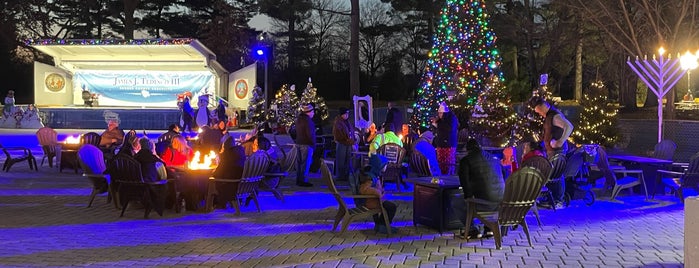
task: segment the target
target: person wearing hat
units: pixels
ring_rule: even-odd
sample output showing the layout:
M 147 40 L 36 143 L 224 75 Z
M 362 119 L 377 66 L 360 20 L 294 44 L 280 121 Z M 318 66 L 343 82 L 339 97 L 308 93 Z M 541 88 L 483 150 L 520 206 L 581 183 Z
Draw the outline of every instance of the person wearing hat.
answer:
M 444 175 L 451 175 L 455 174 L 456 154 L 456 150 L 458 143 L 458 121 L 454 113 L 450 111 L 446 103 L 443 102 L 439 104 L 438 113 L 438 118 L 433 119 L 433 124 L 436 128 L 436 135 L 434 143 L 436 148 L 437 158 L 440 164 L 441 173 Z
M 390 226 L 397 210 L 397 205 L 394 203 L 389 201 L 383 200 L 384 195 L 384 191 L 379 177 L 382 170 L 384 170 L 388 162 L 386 157 L 379 155 L 372 155 L 369 159 L 368 165 L 363 168 L 359 176 L 360 180 L 359 191 L 359 195 L 369 195 L 376 196 L 376 198 L 369 198 L 365 200 L 363 206 L 369 209 L 375 209 L 381 206 L 385 209 Z M 385 235 L 388 229 L 382 214 L 375 214 L 373 217 L 375 225 L 374 230 Z M 397 228 L 391 226 L 391 233 L 397 233 Z M 358 207 L 362 205 L 357 202 L 355 202 Z
M 119 125 L 118 121 L 114 120 L 109 120 L 107 129 L 101 134 L 100 147 L 110 148 L 121 145 L 123 142 L 125 134 L 123 130 L 119 129 Z
M 297 150 L 297 168 L 296 185 L 304 187 L 311 187 L 314 185 L 307 181 L 306 175 L 308 172 L 312 161 L 312 157 L 315 146 L 316 137 L 315 132 L 315 125 L 313 121 L 314 109 L 312 105 L 308 104 L 302 106 L 302 111 L 298 116 L 296 122 L 296 138 L 295 142 Z
M 338 180 L 345 181 L 349 179 L 349 171 L 352 151 L 356 142 L 353 134 L 352 127 L 348 119 L 350 110 L 342 106 L 339 110 L 339 115 L 335 118 L 332 132 L 336 145 L 336 159 L 335 157 L 336 175 Z
M 434 137 L 433 133 L 430 131 L 426 131 L 421 134 L 417 140 L 414 145 L 414 151 L 419 152 L 427 159 L 432 176 L 438 176 L 442 175 L 441 170 L 439 166 L 439 162 L 437 161 L 436 148 L 432 145 Z

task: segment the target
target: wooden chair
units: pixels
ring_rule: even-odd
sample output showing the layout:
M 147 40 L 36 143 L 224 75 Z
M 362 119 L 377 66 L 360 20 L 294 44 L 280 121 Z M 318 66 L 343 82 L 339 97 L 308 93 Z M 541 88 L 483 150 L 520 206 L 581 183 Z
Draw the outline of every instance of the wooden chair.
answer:
M 15 164 L 23 161 L 27 161 L 29 165 L 30 170 L 33 169 L 38 171 L 38 167 L 35 159 L 30 149 L 23 147 L 6 147 L 0 144 L 0 148 L 6 156 L 2 171 L 9 172 L 10 168 Z
M 414 149 L 410 155 L 410 169 L 416 173 L 418 177 L 432 177 L 433 175 L 431 171 L 429 163 L 427 159 L 423 154 Z
M 532 167 L 537 169 L 541 173 L 544 180 L 548 180 L 553 169 L 553 167 L 549 160 L 542 156 L 533 156 L 522 162 L 521 168 L 528 167 Z M 538 206 L 534 205 L 531 210 L 535 216 L 538 225 L 540 226 L 542 225 L 538 210 Z
M 113 197 L 109 176 L 105 174 L 106 168 L 102 151 L 94 145 L 88 144 L 81 146 L 77 153 L 79 163 L 83 172 L 83 176 L 89 179 L 93 186 L 88 205 L 90 208 L 97 194 L 108 193 L 107 198 L 107 203 L 109 203 Z M 118 207 L 117 201 L 114 205 Z
M 241 179 L 213 179 L 214 182 L 233 183 L 238 184 L 234 198 L 230 202 L 231 206 L 236 210 L 236 215 L 241 215 L 240 206 L 243 201 L 247 205 L 252 200 L 256 205 L 258 212 L 261 212 L 257 195 L 260 185 L 269 166 L 270 161 L 266 153 L 259 151 L 255 152 L 245 160 Z M 212 204 L 214 192 L 211 190 L 207 196 L 207 204 Z
M 654 146 L 654 149 L 652 157 L 654 158 L 666 160 L 673 160 L 674 154 L 676 150 L 677 146 L 676 143 L 671 140 L 663 140 Z
M 45 160 L 48 159 L 49 167 L 53 168 L 53 159 L 57 156 L 57 152 L 60 151 L 60 146 L 57 140 L 57 132 L 53 129 L 49 127 L 41 127 L 36 133 L 37 138 L 41 147 L 42 147 L 43 155 L 42 159 L 41 166 L 43 166 Z
M 477 218 L 493 231 L 495 240 L 496 248 L 501 250 L 502 240 L 502 236 L 507 234 L 507 227 L 521 225 L 528 240 L 530 246 L 532 246 L 528 226 L 524 218 L 530 209 L 534 205 L 543 185 L 543 177 L 539 170 L 533 167 L 523 167 L 510 176 L 506 181 L 503 199 L 497 206 L 497 211 L 477 211 L 477 205 L 494 205 L 494 203 L 485 200 L 474 198 L 465 199 L 467 203 L 466 230 L 469 230 L 473 219 Z
M 155 209 L 158 214 L 162 216 L 165 204 L 164 204 L 167 187 L 167 181 L 163 180 L 154 182 L 144 182 L 142 176 L 140 163 L 131 157 L 123 154 L 114 157 L 110 164 L 109 170 L 111 179 L 116 183 L 117 187 L 116 192 L 120 204 L 122 208 L 120 216 L 122 218 L 130 201 L 139 201 L 144 205 L 145 209 L 144 218 L 147 218 L 152 209 Z
M 340 222 L 342 222 L 340 234 L 344 233 L 347 230 L 349 223 L 357 219 L 363 219 L 378 214 L 382 214 L 387 225 L 387 233 L 389 237 L 391 233 L 390 223 L 388 219 L 388 215 L 382 205 L 375 209 L 370 209 L 363 206 L 351 208 L 345 203 L 344 199 L 347 198 L 363 199 L 372 198 L 378 198 L 373 195 L 349 195 L 341 194 L 336 188 L 329 169 L 325 163 L 323 162 L 320 167 L 322 179 L 327 186 L 330 192 L 338 203 L 339 207 L 333 225 L 332 231 L 335 231 Z M 383 200 L 379 200 L 379 204 L 383 204 Z
M 399 145 L 395 143 L 388 143 L 383 145 L 377 150 L 377 154 L 383 155 L 387 158 L 388 162 L 385 170 L 381 172 L 381 179 L 382 183 L 389 181 L 394 181 L 396 184 L 396 189 L 400 191 L 400 187 L 403 186 L 402 176 L 403 160 L 405 153 L 405 149 Z
M 94 132 L 89 132 L 80 136 L 80 144 L 82 145 L 86 144 L 90 144 L 95 146 L 99 148 L 101 139 L 100 135 Z
M 605 179 L 605 189 L 612 188 L 610 199 L 614 200 L 621 190 L 628 189 L 632 190 L 631 188 L 638 185 L 643 185 L 644 190 L 647 200 L 648 198 L 648 193 L 642 170 L 611 169 L 609 163 L 606 152 L 603 147 L 597 147 L 598 159 L 596 166 L 603 175 Z M 616 174 L 624 174 L 621 179 L 617 178 Z M 636 177 L 628 176 L 635 173 Z
M 684 172 L 680 172 L 664 170 L 657 170 L 658 176 L 662 178 L 661 181 L 664 185 L 670 187 L 679 197 L 681 202 L 684 203 L 685 195 L 684 189 L 692 188 L 699 193 L 699 152 L 690 158 L 690 162 L 687 168 Z

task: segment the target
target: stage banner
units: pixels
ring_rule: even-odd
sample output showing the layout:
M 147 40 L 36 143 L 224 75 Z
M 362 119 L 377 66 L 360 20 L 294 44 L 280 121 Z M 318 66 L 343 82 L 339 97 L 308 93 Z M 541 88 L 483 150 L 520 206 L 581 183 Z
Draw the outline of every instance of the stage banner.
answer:
M 237 109 L 247 110 L 250 100 L 252 97 L 252 91 L 256 84 L 256 76 L 257 72 L 256 63 L 254 63 L 234 72 L 229 75 L 229 83 L 228 102 L 230 108 Z
M 88 90 L 93 94 L 98 94 L 99 105 L 116 106 L 139 106 L 162 107 L 176 107 L 177 95 L 187 91 L 192 92 L 194 101 L 200 95 L 213 93 L 215 85 L 213 76 L 210 72 L 202 71 L 188 71 L 184 72 L 170 71 L 165 72 L 155 71 L 77 71 L 74 76 L 74 90 L 79 91 Z

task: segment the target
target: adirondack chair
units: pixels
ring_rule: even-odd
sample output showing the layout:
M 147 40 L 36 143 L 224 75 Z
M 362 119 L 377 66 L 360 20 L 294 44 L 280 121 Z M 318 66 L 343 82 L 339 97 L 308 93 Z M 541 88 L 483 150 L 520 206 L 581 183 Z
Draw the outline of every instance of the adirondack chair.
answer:
M 158 214 L 162 216 L 165 205 L 165 200 L 167 189 L 167 181 L 163 180 L 154 182 L 144 182 L 142 177 L 140 163 L 131 157 L 123 154 L 114 157 L 110 163 L 109 172 L 111 180 L 115 182 L 117 187 L 116 192 L 120 204 L 122 208 L 120 216 L 122 218 L 130 201 L 139 201 L 144 205 L 145 209 L 144 218 L 147 218 L 152 209 L 155 209 Z
M 652 157 L 654 158 L 666 160 L 673 160 L 674 154 L 676 150 L 677 146 L 676 143 L 671 140 L 663 140 L 654 146 L 654 149 Z
M 86 144 L 90 144 L 98 147 L 99 149 L 101 139 L 100 135 L 94 132 L 89 132 L 80 136 L 80 143 L 81 145 Z
M 669 187 L 679 196 L 681 203 L 684 203 L 685 195 L 685 190 L 691 188 L 692 188 L 699 193 L 699 152 L 690 158 L 689 164 L 687 168 L 684 172 L 679 172 L 664 170 L 657 170 L 658 175 L 661 179 L 662 184 Z
M 419 151 L 413 150 L 410 156 L 410 160 L 409 164 L 412 171 L 416 173 L 418 177 L 432 177 L 433 175 L 431 171 L 429 163 L 426 157 L 421 153 Z
M 3 171 L 9 172 L 10 168 L 15 164 L 23 161 L 27 161 L 29 165 L 30 170 L 33 169 L 38 171 L 38 166 L 37 168 L 36 160 L 33 155 L 30 149 L 23 147 L 6 147 L 0 144 L 0 148 L 2 150 L 6 157 L 5 161 L 3 165 Z
M 611 194 L 610 199 L 614 200 L 621 190 L 627 189 L 632 190 L 631 188 L 638 185 L 642 185 L 647 199 L 649 197 L 642 170 L 613 169 L 610 167 L 606 152 L 603 147 L 599 146 L 597 149 L 598 159 L 596 166 L 600 171 L 605 179 L 605 189 L 611 188 Z M 617 178 L 616 174 L 623 174 L 623 178 Z M 635 177 L 628 175 L 630 174 L 635 174 Z
M 80 166 L 83 171 L 83 176 L 89 179 L 93 187 L 90 196 L 88 206 L 90 208 L 97 194 L 108 193 L 107 198 L 107 204 L 111 201 L 113 197 L 109 175 L 104 174 L 106 167 L 102 151 L 94 145 L 87 144 L 82 146 L 81 146 L 77 153 Z M 118 207 L 117 201 L 114 205 Z
M 53 168 L 53 161 L 56 156 L 58 151 L 60 151 L 60 146 L 57 140 L 57 132 L 53 129 L 49 127 L 41 127 L 36 133 L 37 138 L 41 147 L 42 147 L 43 155 L 41 163 L 41 166 L 43 166 L 45 160 L 48 159 L 49 167 Z
M 531 167 L 535 168 L 540 171 L 544 180 L 548 180 L 553 169 L 552 164 L 545 157 L 541 156 L 533 156 L 522 162 L 521 168 L 526 167 Z M 538 225 L 540 226 L 542 225 L 538 210 L 538 206 L 534 205 L 531 210 L 535 216 Z
M 542 188 L 541 195 L 548 197 L 549 204 L 555 212 L 555 202 L 552 191 L 548 188 L 555 183 L 561 183 L 564 178 L 563 176 L 564 174 L 567 162 L 566 158 L 564 154 L 557 154 L 552 157 L 550 161 L 552 166 L 552 170 L 550 171 L 550 175 L 548 179 Z
M 262 151 L 255 152 L 245 160 L 241 179 L 213 179 L 214 182 L 225 183 L 231 183 L 238 184 L 237 186 L 235 195 L 230 202 L 231 206 L 236 210 L 236 215 L 241 215 L 240 205 L 244 201 L 246 206 L 251 200 L 253 200 L 259 213 L 261 211 L 257 197 L 257 193 L 259 189 L 260 184 L 264 178 L 264 174 L 268 168 L 270 163 L 268 156 Z M 211 191 L 207 197 L 207 203 L 211 205 L 214 193 Z
M 377 150 L 377 154 L 383 155 L 388 159 L 388 163 L 385 170 L 381 172 L 381 177 L 382 183 L 389 181 L 395 181 L 397 190 L 401 191 L 400 187 L 403 186 L 402 173 L 403 163 L 403 159 L 405 155 L 405 150 L 399 145 L 395 143 L 388 143 L 383 145 Z
M 327 186 L 330 192 L 338 203 L 339 207 L 333 224 L 333 233 L 341 221 L 342 223 L 340 234 L 344 233 L 347 229 L 350 223 L 358 219 L 363 219 L 378 214 L 382 214 L 387 225 L 387 235 L 390 236 L 391 232 L 390 223 L 388 219 L 388 215 L 383 206 L 379 206 L 379 208 L 371 209 L 362 206 L 351 208 L 345 203 L 345 198 L 365 199 L 368 198 L 377 198 L 376 196 L 370 195 L 348 195 L 340 193 L 335 186 L 332 176 L 328 167 L 323 161 L 320 167 L 322 179 Z M 383 200 L 379 202 L 381 204 Z
M 466 199 L 467 207 L 466 225 L 465 230 L 470 230 L 470 226 L 474 218 L 477 218 L 492 230 L 494 235 L 496 248 L 501 250 L 502 242 L 502 236 L 507 233 L 507 227 L 522 226 L 530 246 L 532 246 L 528 226 L 524 218 L 528 212 L 534 205 L 543 185 L 544 180 L 540 171 L 536 168 L 527 166 L 520 169 L 511 175 L 506 181 L 503 199 L 497 206 L 497 211 L 477 211 L 478 205 L 494 205 L 494 203 L 485 200 L 474 198 Z

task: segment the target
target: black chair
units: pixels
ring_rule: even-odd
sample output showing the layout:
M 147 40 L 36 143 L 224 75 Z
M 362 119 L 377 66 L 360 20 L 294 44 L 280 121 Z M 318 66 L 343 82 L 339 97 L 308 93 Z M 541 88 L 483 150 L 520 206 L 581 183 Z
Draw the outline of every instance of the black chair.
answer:
M 3 171 L 9 172 L 11 166 L 18 162 L 27 161 L 29 165 L 30 170 L 33 169 L 38 171 L 38 167 L 36 161 L 36 160 L 32 154 L 31 150 L 25 147 L 6 147 L 1 144 L 0 143 L 0 147 L 4 153 L 6 157 L 3 167 Z
M 665 185 L 669 187 L 674 190 L 680 199 L 681 202 L 684 202 L 685 196 L 685 190 L 691 188 L 698 192 L 699 192 L 699 152 L 691 158 L 687 168 L 684 172 L 678 172 L 663 170 L 657 170 L 658 176 L 662 177 L 661 182 Z
M 145 182 L 142 177 L 140 163 L 131 157 L 126 155 L 116 155 L 110 163 L 109 172 L 111 179 L 115 182 L 117 190 L 116 189 L 119 202 L 122 207 L 120 216 L 122 218 L 130 201 L 139 201 L 144 205 L 145 209 L 144 218 L 147 218 L 151 210 L 155 209 L 158 214 L 162 216 L 165 205 L 165 199 L 167 192 L 167 181 L 163 180 L 154 182 Z
M 94 132 L 89 132 L 82 135 L 81 135 L 80 139 L 80 143 L 81 145 L 86 144 L 90 144 L 99 147 L 100 145 L 101 140 L 101 136 L 98 134 Z
M 88 144 L 81 146 L 77 153 L 80 166 L 83 171 L 83 176 L 89 179 L 93 187 L 88 205 L 90 208 L 97 194 L 108 193 L 107 198 L 107 202 L 109 203 L 113 197 L 108 175 L 104 174 L 106 168 L 102 151 L 94 145 Z M 115 206 L 117 206 L 115 201 Z

